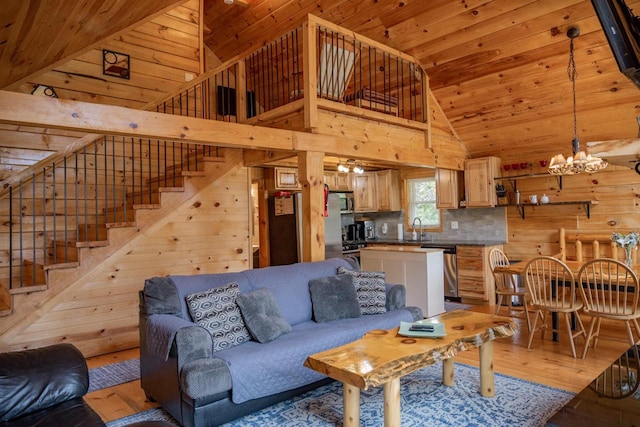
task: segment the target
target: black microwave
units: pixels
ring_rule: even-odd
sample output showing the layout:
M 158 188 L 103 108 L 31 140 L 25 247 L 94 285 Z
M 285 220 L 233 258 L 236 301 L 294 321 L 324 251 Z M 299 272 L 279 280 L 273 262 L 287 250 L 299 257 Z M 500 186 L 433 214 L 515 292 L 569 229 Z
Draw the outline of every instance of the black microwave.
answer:
M 338 192 L 340 204 L 340 210 L 341 214 L 353 213 L 354 205 L 354 201 L 353 192 L 343 192 L 339 193 Z

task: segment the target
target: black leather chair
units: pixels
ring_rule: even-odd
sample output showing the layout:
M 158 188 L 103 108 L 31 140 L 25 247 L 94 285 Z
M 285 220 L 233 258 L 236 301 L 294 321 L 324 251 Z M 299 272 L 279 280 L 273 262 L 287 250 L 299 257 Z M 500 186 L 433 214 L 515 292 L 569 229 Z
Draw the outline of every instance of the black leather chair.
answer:
M 58 344 L 41 348 L 14 352 L 0 353 L 0 427 L 104 427 L 105 423 L 101 419 L 84 401 L 83 396 L 88 392 L 89 378 L 86 362 L 81 352 L 72 344 Z M 132 424 L 128 427 L 166 427 L 174 424 L 161 421 L 145 421 Z
M 0 420 L 0 426 L 24 427 L 64 427 L 79 427 L 106 426 L 100 417 L 84 402 L 83 397 L 87 392 L 89 384 L 88 369 L 82 353 L 71 344 L 58 344 L 42 348 L 4 353 L 0 353 Z

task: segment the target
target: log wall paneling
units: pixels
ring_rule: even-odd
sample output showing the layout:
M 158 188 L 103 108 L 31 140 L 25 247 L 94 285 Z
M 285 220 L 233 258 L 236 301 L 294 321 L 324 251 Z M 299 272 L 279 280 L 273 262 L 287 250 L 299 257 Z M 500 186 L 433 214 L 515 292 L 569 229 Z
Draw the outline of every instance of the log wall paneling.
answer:
M 0 347 L 3 351 L 8 349 L 37 347 L 58 342 L 73 342 L 88 356 L 138 346 L 138 319 L 137 294 L 146 279 L 154 276 L 203 274 L 242 270 L 250 267 L 251 249 L 249 243 L 250 226 L 249 222 L 250 200 L 248 191 L 249 175 L 246 168 L 235 167 L 220 180 L 209 183 L 198 193 L 173 207 L 170 214 L 162 220 L 163 225 L 150 229 L 138 239 L 135 246 L 119 255 L 108 258 L 92 271 L 85 280 L 78 281 L 46 302 L 33 322 L 17 325 L 0 337 Z M 145 231 L 143 219 L 138 221 L 138 227 Z M 178 193 L 168 193 L 173 197 L 180 197 Z M 236 156 L 235 161 L 242 157 Z

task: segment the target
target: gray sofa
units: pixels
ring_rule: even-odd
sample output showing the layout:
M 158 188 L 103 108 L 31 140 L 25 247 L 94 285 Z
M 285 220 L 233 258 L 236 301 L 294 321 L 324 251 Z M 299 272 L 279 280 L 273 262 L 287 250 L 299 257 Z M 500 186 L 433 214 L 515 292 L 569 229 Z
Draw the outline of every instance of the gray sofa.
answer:
M 377 314 L 365 314 L 363 306 L 353 308 L 353 296 L 359 280 L 352 264 L 342 258 L 249 270 L 243 272 L 184 276 L 156 277 L 147 280 L 140 294 L 140 356 L 141 384 L 148 398 L 157 401 L 184 426 L 217 426 L 332 381 L 302 364 L 308 355 L 356 340 L 371 329 L 388 329 L 399 326 L 400 321 L 414 321 L 423 317 L 419 308 L 405 306 L 405 288 L 401 285 L 383 284 L 377 295 L 382 294 L 382 308 L 377 307 Z M 250 337 L 230 344 L 200 325 L 203 320 L 197 312 L 212 293 L 237 290 L 235 308 L 240 307 Z M 228 327 L 218 319 L 206 327 Z M 335 288 L 349 295 L 331 293 Z M 222 317 L 233 323 L 234 316 Z M 343 286 L 346 279 L 351 286 Z M 240 337 L 230 334 L 234 340 Z

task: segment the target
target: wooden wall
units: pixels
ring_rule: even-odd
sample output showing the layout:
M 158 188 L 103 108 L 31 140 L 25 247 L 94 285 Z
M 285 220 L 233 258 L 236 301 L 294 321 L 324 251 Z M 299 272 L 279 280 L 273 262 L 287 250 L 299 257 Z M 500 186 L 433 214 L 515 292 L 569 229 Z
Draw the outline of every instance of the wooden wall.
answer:
M 189 73 L 196 77 L 203 69 L 200 22 L 200 0 L 192 0 L 124 34 L 103 43 L 98 47 L 40 76 L 34 81 L 22 85 L 21 91 L 29 94 L 37 83 L 53 87 L 60 98 L 138 108 L 153 100 L 161 98 L 185 83 L 185 73 Z M 102 48 L 125 54 L 130 55 L 130 79 L 125 79 L 103 75 L 102 66 Z
M 563 188 L 559 189 L 558 181 L 553 176 L 517 181 L 523 200 L 528 200 L 528 195 L 537 194 L 539 198 L 545 192 L 552 202 L 579 200 L 596 200 L 599 204 L 591 206 L 589 219 L 582 205 L 558 205 L 527 207 L 524 221 L 514 206 L 507 208 L 508 242 L 504 250 L 511 259 L 522 259 L 537 255 L 552 255 L 560 252 L 558 241 L 558 229 L 562 227 L 573 230 L 608 232 L 631 229 L 640 230 L 640 176 L 631 169 L 610 165 L 606 170 L 597 173 L 563 177 L 562 184 Z
M 70 342 L 78 346 L 85 355 L 95 355 L 138 346 L 138 291 L 142 289 L 145 279 L 155 276 L 184 275 L 238 271 L 250 268 L 251 249 L 249 237 L 250 229 L 250 204 L 248 171 L 237 162 L 241 157 L 236 155 L 235 166 L 221 179 L 193 178 L 207 182 L 198 193 L 186 200 L 180 200 L 180 193 L 168 193 L 169 215 L 161 219 L 161 226 L 147 224 L 143 218 L 138 220 L 136 242 L 130 249 L 106 259 L 83 280 L 79 281 L 69 275 L 72 284 L 57 294 L 54 288 L 40 303 L 28 303 L 33 309 L 26 320 L 6 330 L 0 329 L 0 351 L 37 347 L 60 342 Z M 37 296 L 33 294 L 15 296 L 24 299 Z M 3 320 L 5 325 L 12 321 L 11 316 Z M 17 303 L 24 310 L 25 304 Z

